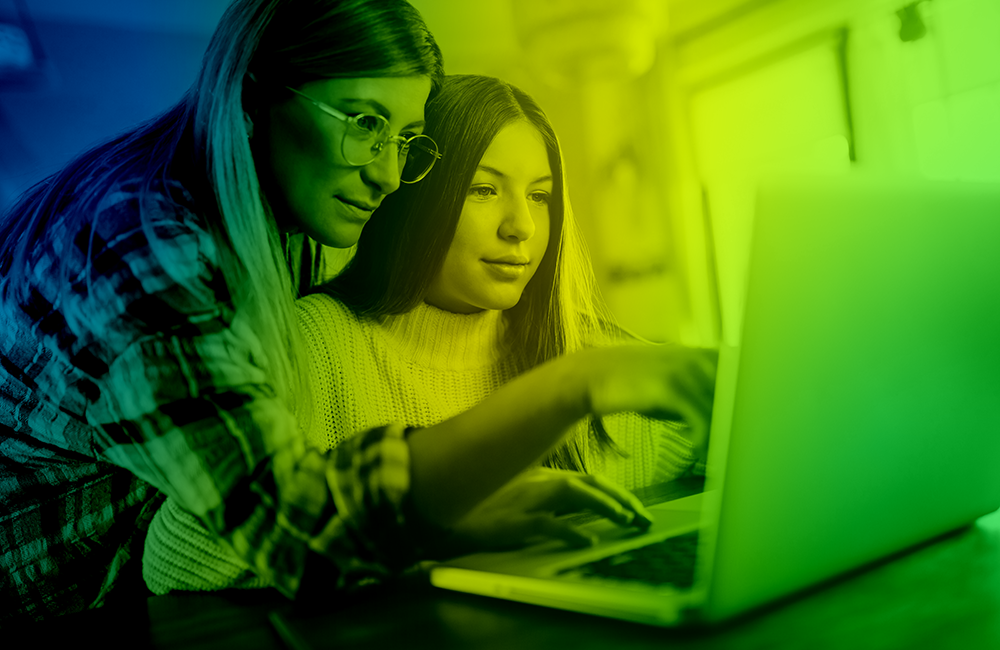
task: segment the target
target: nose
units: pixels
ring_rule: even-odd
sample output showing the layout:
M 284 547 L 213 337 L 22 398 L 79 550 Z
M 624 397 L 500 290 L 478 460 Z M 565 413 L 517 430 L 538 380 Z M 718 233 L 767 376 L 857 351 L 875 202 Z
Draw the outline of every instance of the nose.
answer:
M 504 216 L 499 229 L 500 238 L 513 242 L 527 241 L 535 234 L 535 223 L 530 211 L 527 199 L 523 197 L 514 197 L 508 201 L 504 208 Z
M 361 176 L 365 183 L 372 187 L 382 194 L 387 195 L 397 190 L 400 185 L 400 172 L 396 144 L 387 141 L 374 160 L 361 168 Z

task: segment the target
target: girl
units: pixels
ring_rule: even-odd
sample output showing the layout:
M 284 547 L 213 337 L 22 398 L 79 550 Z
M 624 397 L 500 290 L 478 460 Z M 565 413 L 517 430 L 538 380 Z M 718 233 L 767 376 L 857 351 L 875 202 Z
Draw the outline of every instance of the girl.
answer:
M 428 106 L 428 130 L 449 154 L 426 182 L 391 196 L 360 238 L 356 255 L 342 274 L 299 303 L 300 321 L 305 323 L 312 365 L 316 426 L 310 431 L 314 442 L 322 448 L 334 447 L 353 426 L 400 420 L 426 427 L 472 405 L 514 377 L 543 362 L 583 348 L 621 343 L 631 338 L 617 326 L 598 294 L 588 256 L 569 209 L 559 144 L 547 117 L 528 95 L 499 79 L 477 76 L 449 76 L 440 93 Z M 629 489 L 674 478 L 689 467 L 704 439 L 690 439 L 691 430 L 674 424 L 615 415 L 606 422 L 594 418 L 548 459 L 551 466 L 574 470 L 599 469 Z M 621 455 L 600 453 L 614 446 L 603 425 L 610 422 L 633 460 L 623 463 Z
M 472 407 L 535 366 L 586 347 L 618 345 L 627 337 L 613 323 L 596 293 L 592 273 L 566 203 L 560 149 L 546 116 L 526 94 L 497 79 L 461 75 L 447 79 L 439 95 L 428 104 L 428 130 L 447 152 L 428 180 L 387 198 L 360 238 L 356 255 L 342 275 L 298 303 L 310 361 L 311 402 L 301 408 L 310 441 L 324 450 L 346 443 L 352 432 L 392 421 L 429 427 Z M 539 536 L 557 537 L 575 545 L 589 542 L 575 527 L 554 517 L 572 504 L 544 498 L 536 488 L 556 485 L 585 494 L 592 489 L 621 495 L 611 482 L 577 473 L 585 468 L 631 488 L 672 479 L 691 468 L 704 444 L 705 429 L 626 414 L 580 420 L 571 439 L 547 457 L 547 465 L 576 472 L 531 471 L 491 497 L 452 527 L 451 551 L 519 544 Z M 266 581 L 212 542 L 195 521 L 169 500 L 152 524 L 144 558 L 144 573 L 152 590 L 265 586 Z M 708 410 L 709 357 L 703 353 L 674 349 L 682 366 L 673 378 L 702 412 Z M 535 384 L 532 401 L 558 402 L 562 383 Z M 480 451 L 501 459 L 516 450 L 501 439 L 497 448 Z M 629 457 L 606 452 L 615 445 L 604 427 L 605 422 Z M 614 509 L 582 504 L 617 518 Z M 511 406 L 518 411 L 529 408 L 528 398 Z

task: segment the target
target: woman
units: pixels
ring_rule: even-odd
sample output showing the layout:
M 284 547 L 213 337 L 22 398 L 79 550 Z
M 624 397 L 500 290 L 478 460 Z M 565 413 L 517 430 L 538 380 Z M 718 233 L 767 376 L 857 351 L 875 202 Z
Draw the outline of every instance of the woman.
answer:
M 559 146 L 547 118 L 530 97 L 506 83 L 486 76 L 447 77 L 440 93 L 428 105 L 428 131 L 448 152 L 426 181 L 389 196 L 359 240 L 357 254 L 343 274 L 299 302 L 299 316 L 307 343 L 312 391 L 301 413 L 311 413 L 308 438 L 322 450 L 341 445 L 355 432 L 396 420 L 427 428 L 471 408 L 516 377 L 549 360 L 589 346 L 619 344 L 625 337 L 604 309 L 566 203 Z M 704 442 L 683 425 L 623 414 L 580 421 L 571 440 L 549 455 L 548 465 L 570 470 L 593 470 L 629 488 L 670 480 L 691 469 Z M 530 488 L 561 479 L 581 490 L 588 484 L 614 494 L 616 488 L 600 479 L 567 472 L 537 471 L 525 474 L 454 525 L 448 551 L 519 544 L 539 535 L 557 537 L 575 545 L 589 541 L 581 531 L 552 517 L 568 504 L 543 500 Z M 152 523 L 144 557 L 144 574 L 153 592 L 266 586 L 267 582 L 212 541 L 196 522 L 169 500 Z M 555 402 L 558 386 L 538 385 L 532 399 Z M 604 428 L 605 421 L 630 458 L 606 453 L 614 444 Z
M 304 390 L 283 236 L 300 230 L 327 246 L 351 246 L 374 208 L 404 180 L 418 180 L 423 171 L 398 156 L 422 129 L 423 105 L 441 76 L 441 55 L 416 12 L 402 0 L 236 0 L 219 23 L 194 88 L 167 114 L 84 155 L 31 191 L 4 216 L 0 232 L 0 445 L 4 452 L 0 475 L 0 596 L 6 604 L 0 616 L 42 618 L 142 595 L 136 567 L 148 520 L 168 494 L 246 564 L 289 597 L 347 582 L 351 566 L 400 567 L 412 561 L 429 529 L 450 525 L 556 443 L 568 425 L 589 412 L 665 409 L 684 402 L 669 382 L 677 364 L 669 356 L 585 355 L 545 367 L 497 392 L 490 400 L 437 426 L 406 435 L 399 424 L 363 432 L 331 454 L 307 450 L 292 409 Z M 565 394 L 544 404 L 530 400 L 538 382 L 569 381 Z M 502 440 L 513 451 L 495 458 L 478 453 Z M 633 394 L 627 387 L 639 379 L 657 388 Z M 624 512 L 636 506 L 624 498 L 614 506 Z M 293 91 L 318 99 L 330 112 Z M 512 403 L 529 403 L 515 414 Z
M 297 593 L 306 562 L 340 573 L 329 558 L 351 551 L 335 540 L 308 546 L 301 541 L 334 517 L 323 455 L 305 452 L 289 404 L 305 386 L 294 361 L 298 344 L 285 242 L 297 230 L 328 246 L 351 247 L 374 207 L 400 184 L 401 149 L 422 130 L 424 103 L 443 75 L 441 53 L 416 11 L 404 1 L 237 0 L 226 12 L 209 46 L 196 84 L 173 109 L 135 130 L 90 151 L 31 190 L 4 217 L 0 231 L 2 305 L 0 391 L 0 594 L 5 605 L 0 618 L 40 618 L 96 606 L 142 587 L 137 566 L 146 523 L 166 494 L 175 498 L 287 594 Z M 321 97 L 352 115 L 326 116 L 286 87 Z M 375 146 L 341 147 L 366 137 L 358 127 L 374 130 Z

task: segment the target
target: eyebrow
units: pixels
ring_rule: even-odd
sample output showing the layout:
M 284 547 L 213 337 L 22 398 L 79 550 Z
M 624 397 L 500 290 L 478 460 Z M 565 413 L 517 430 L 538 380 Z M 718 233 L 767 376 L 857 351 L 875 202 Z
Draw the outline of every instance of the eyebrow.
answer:
M 478 165 L 477 169 L 501 178 L 507 178 L 506 174 L 495 168 L 485 165 Z M 529 183 L 529 185 L 533 185 L 539 183 L 552 180 L 552 175 L 544 175 Z
M 340 101 L 350 104 L 364 104 L 372 108 L 377 112 L 388 120 L 391 120 L 391 112 L 383 105 L 379 102 L 372 99 L 347 98 Z M 425 126 L 425 120 L 418 120 L 405 125 L 403 129 L 412 128 L 417 128 Z

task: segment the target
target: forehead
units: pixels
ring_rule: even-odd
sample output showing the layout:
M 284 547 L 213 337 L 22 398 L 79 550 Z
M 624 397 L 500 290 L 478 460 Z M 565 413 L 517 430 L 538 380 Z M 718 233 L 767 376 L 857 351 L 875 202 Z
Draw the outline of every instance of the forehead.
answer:
M 412 76 L 405 77 L 323 79 L 303 84 L 301 90 L 319 100 L 342 108 L 363 112 L 373 112 L 382 114 L 390 120 L 407 123 L 424 120 L 424 107 L 432 85 L 428 76 Z
M 551 175 L 547 149 L 543 139 L 537 128 L 528 122 L 522 120 L 506 126 L 498 133 L 484 154 L 479 165 L 500 171 L 509 176 L 526 178 L 532 180 Z

